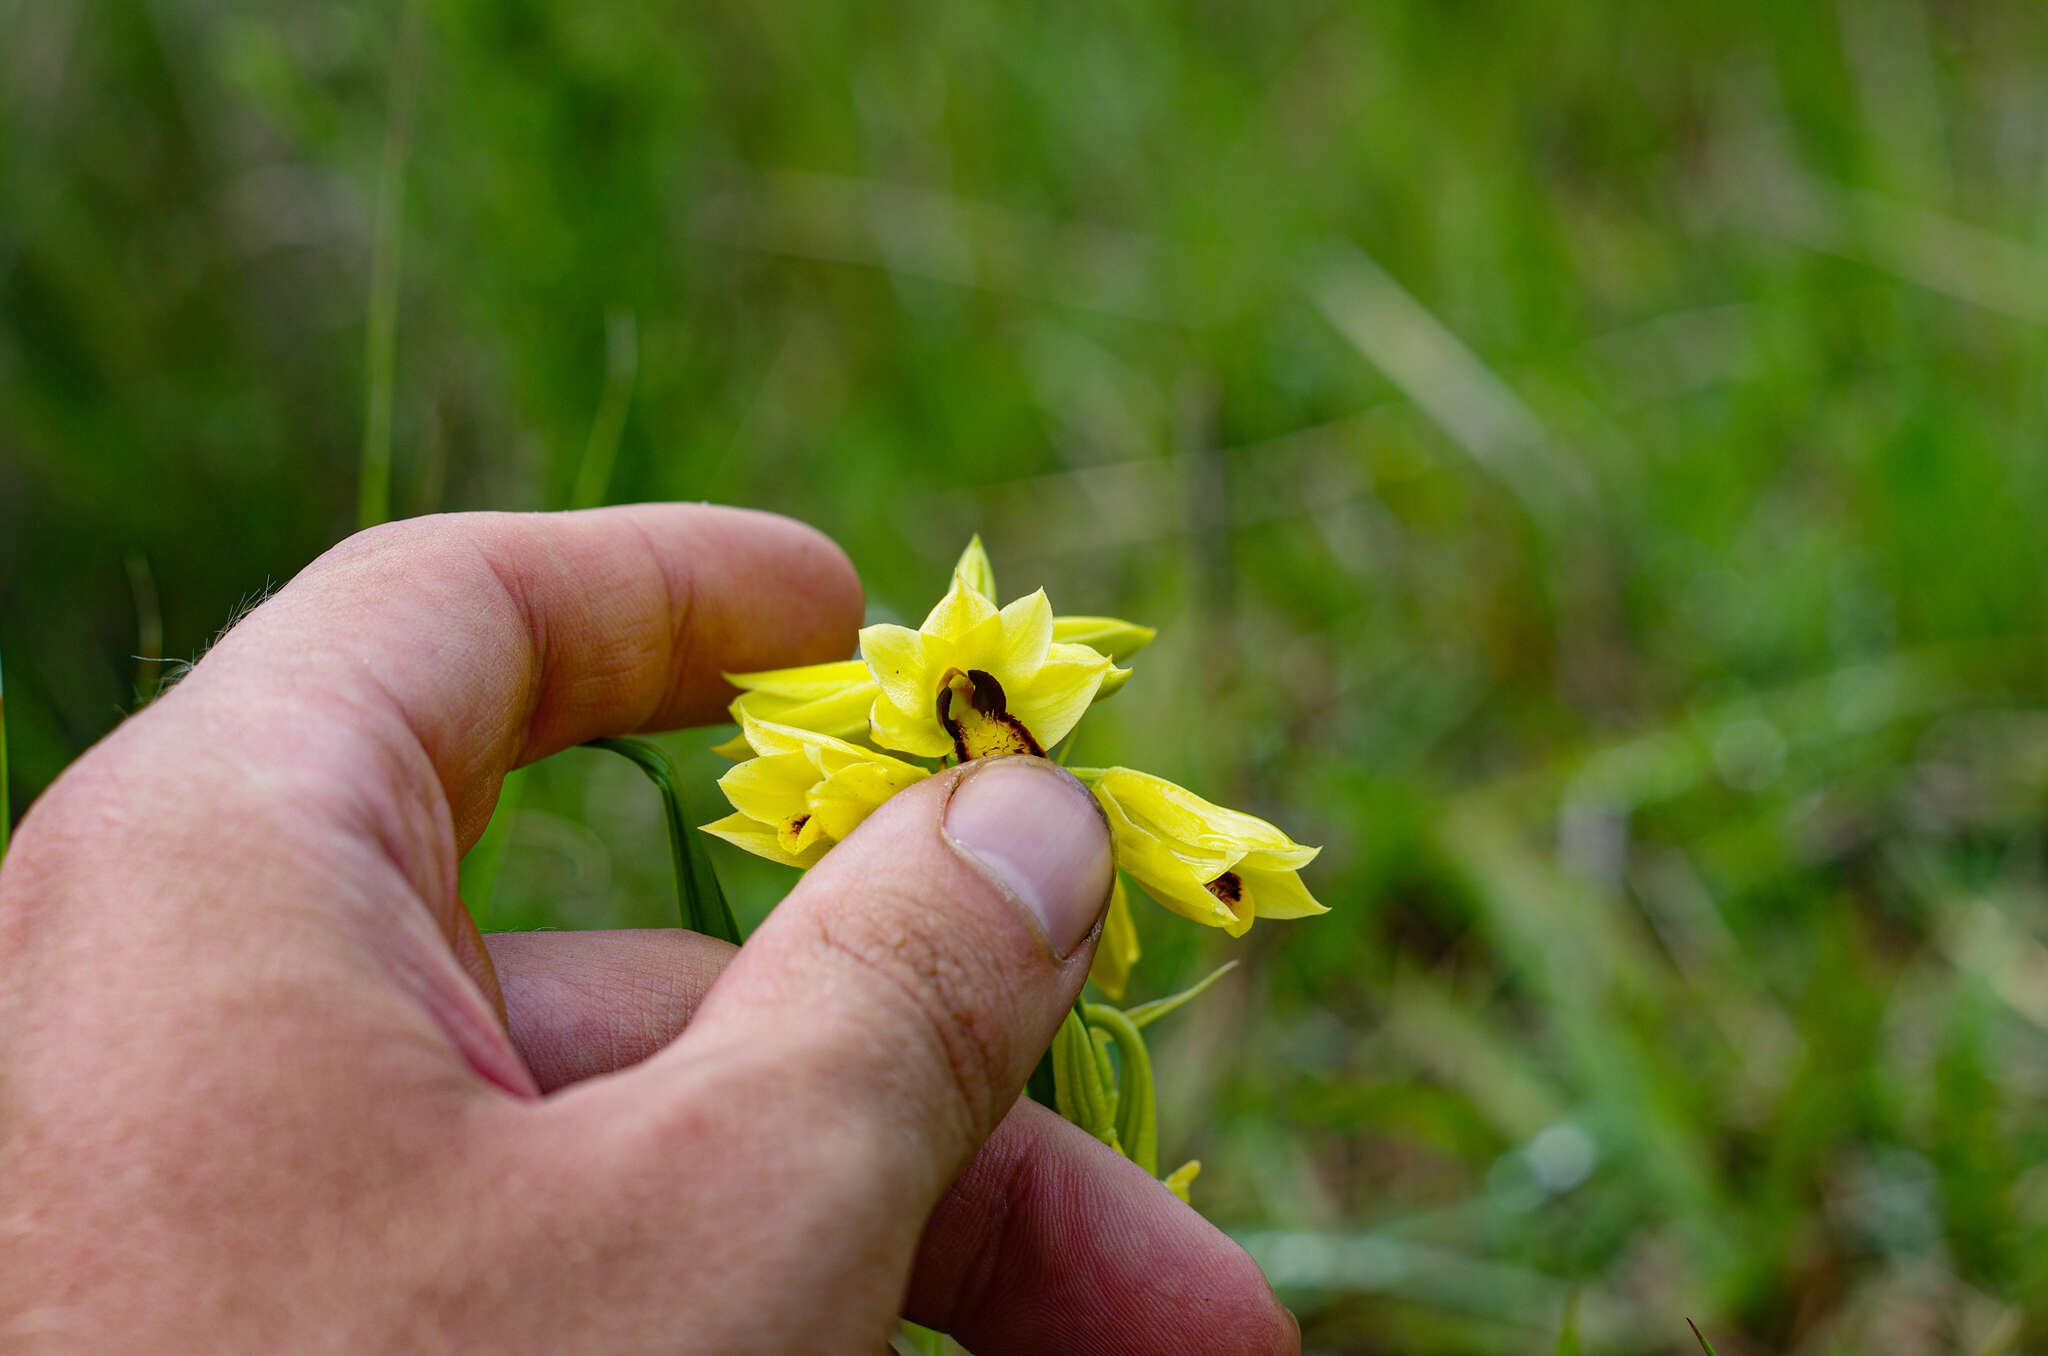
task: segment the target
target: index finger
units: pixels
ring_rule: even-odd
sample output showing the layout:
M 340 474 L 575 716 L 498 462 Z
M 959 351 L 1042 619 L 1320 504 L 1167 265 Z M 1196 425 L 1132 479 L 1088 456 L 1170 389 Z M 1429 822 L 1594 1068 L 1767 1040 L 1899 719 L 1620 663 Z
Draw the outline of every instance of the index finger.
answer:
M 399 746 L 372 760 L 389 777 L 417 777 L 422 753 L 450 807 L 459 845 L 470 844 L 486 822 L 505 771 L 592 738 L 715 720 L 733 693 L 721 674 L 842 658 L 852 652 L 862 607 L 858 581 L 840 548 L 811 528 L 773 514 L 695 504 L 649 504 L 558 514 L 469 514 L 410 520 L 356 535 L 324 555 L 226 637 L 183 685 L 232 702 L 253 694 L 285 694 L 316 712 L 342 710 L 352 731 Z M 411 803 L 425 787 L 390 786 L 394 803 Z

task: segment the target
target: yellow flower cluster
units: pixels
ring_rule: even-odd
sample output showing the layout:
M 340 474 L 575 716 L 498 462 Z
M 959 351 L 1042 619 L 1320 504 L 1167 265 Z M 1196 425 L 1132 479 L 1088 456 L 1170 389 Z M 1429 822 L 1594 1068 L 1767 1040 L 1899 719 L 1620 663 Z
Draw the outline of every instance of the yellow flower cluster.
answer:
M 885 751 L 950 762 L 1006 754 L 1044 755 L 1069 735 L 1091 705 L 1119 691 L 1131 673 L 1118 665 L 1151 642 L 1153 630 L 1113 618 L 1055 615 L 1042 589 L 999 608 L 989 559 L 976 537 L 954 569 L 951 586 L 917 630 L 881 623 L 861 630 L 859 660 L 727 676 L 742 691 L 731 710 L 742 731 L 720 751 L 740 761 L 719 782 L 736 811 L 705 830 L 770 860 L 807 868 L 889 797 L 930 773 Z M 1172 912 L 1240 937 L 1256 918 L 1295 918 L 1324 911 L 1297 874 L 1316 854 L 1264 820 L 1214 804 L 1164 779 L 1126 768 L 1074 769 L 1109 816 L 1121 871 Z M 1118 875 L 1091 979 L 1119 999 L 1139 949 L 1122 874 Z

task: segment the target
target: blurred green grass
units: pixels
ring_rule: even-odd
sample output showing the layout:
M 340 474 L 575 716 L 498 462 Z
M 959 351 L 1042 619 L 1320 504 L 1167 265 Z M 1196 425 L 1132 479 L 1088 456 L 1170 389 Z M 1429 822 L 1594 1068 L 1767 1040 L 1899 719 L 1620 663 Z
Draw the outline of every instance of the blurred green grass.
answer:
M 1090 721 L 1081 753 L 1150 767 L 1330 845 L 1309 877 L 1332 915 L 1255 932 L 1240 970 L 1161 1032 L 1163 1156 L 1205 1159 L 1198 1200 L 1256 1249 L 1324 1352 L 1551 1351 L 1571 1295 L 1586 1352 L 1687 1352 L 1691 1314 L 1723 1352 L 2022 1351 L 2048 1345 L 2048 930 L 2044 376 L 2048 312 L 2048 11 L 2018 2 L 1510 4 L 683 6 L 425 0 L 416 80 L 394 90 L 401 4 L 0 0 L 0 628 L 17 810 L 155 684 L 148 656 L 194 657 L 237 608 L 349 531 L 356 517 L 379 185 L 394 108 L 407 107 L 390 406 L 394 510 L 559 507 L 589 493 L 588 450 L 609 455 L 608 498 L 711 498 L 794 512 L 835 534 L 863 569 L 875 615 L 915 620 L 971 529 L 986 533 L 1004 584 L 1164 627 L 1128 691 Z M 658 805 L 630 766 L 579 752 L 522 774 L 478 906 L 498 926 L 663 924 L 669 907 Z M 1227 952 L 1151 915 L 1142 984 L 1164 993 Z M 719 856 L 740 907 L 756 916 L 788 882 L 767 865 Z M 707 735 L 671 739 L 714 813 Z

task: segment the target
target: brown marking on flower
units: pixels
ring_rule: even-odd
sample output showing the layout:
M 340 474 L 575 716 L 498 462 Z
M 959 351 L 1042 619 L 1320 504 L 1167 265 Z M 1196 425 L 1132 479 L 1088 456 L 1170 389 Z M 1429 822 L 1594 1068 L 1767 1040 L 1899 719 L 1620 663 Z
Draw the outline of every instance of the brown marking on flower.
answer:
M 979 757 L 1020 754 L 1044 757 L 1044 749 L 1023 723 L 1007 711 L 1006 695 L 1001 684 L 988 670 L 948 668 L 936 693 L 935 715 L 952 740 L 957 758 L 963 762 Z
M 1224 874 L 1206 884 L 1205 888 L 1234 912 L 1242 899 L 1243 890 L 1241 878 L 1235 872 L 1225 872 Z
M 800 851 L 801 834 L 811 817 L 809 813 L 802 813 L 792 817 L 781 826 L 777 837 L 784 850 L 794 854 Z

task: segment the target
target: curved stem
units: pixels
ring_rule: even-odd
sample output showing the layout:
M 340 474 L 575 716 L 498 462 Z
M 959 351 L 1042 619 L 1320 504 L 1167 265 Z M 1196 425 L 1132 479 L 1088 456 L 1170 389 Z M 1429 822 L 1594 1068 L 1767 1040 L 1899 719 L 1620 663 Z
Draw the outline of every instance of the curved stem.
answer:
M 1111 1005 L 1087 1003 L 1085 1013 L 1087 1020 L 1107 1035 L 1117 1048 L 1120 1069 L 1117 1084 L 1116 1122 L 1118 1137 L 1127 1155 L 1150 1175 L 1157 1176 L 1156 1100 L 1153 1073 L 1146 1044 L 1137 1026 L 1123 1012 Z

